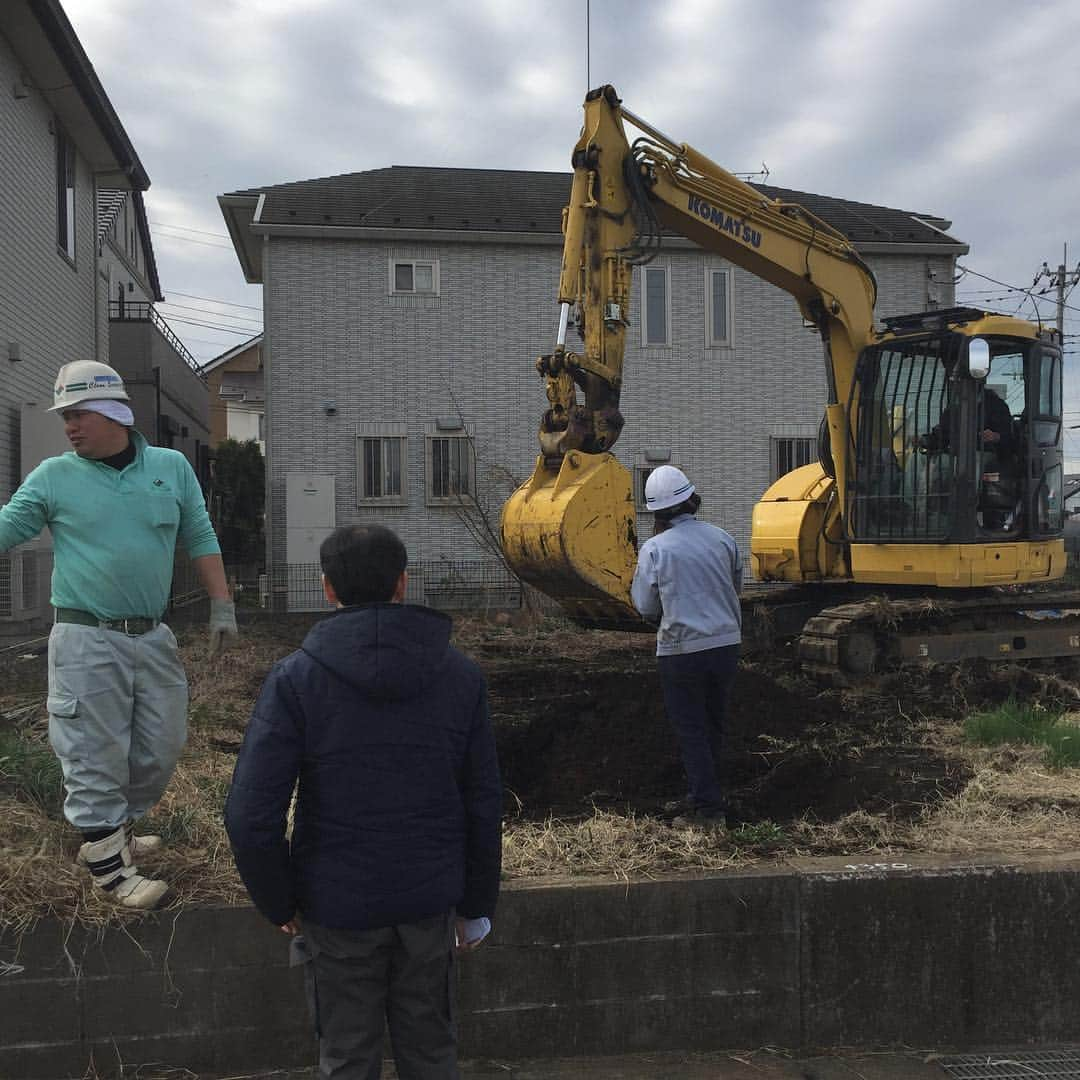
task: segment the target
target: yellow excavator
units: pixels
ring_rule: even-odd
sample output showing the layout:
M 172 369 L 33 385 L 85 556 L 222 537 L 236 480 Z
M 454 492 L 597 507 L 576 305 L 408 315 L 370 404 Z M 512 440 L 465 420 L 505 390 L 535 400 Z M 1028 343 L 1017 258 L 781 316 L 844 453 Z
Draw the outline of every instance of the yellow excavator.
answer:
M 588 627 L 641 628 L 629 596 L 636 559 L 635 510 L 630 473 L 610 452 L 624 424 L 619 405 L 633 269 L 655 256 L 665 232 L 682 236 L 791 294 L 824 345 L 828 393 L 819 441 L 819 461 L 786 473 L 765 492 L 752 514 L 751 567 L 757 580 L 798 585 L 794 590 L 762 589 L 753 611 L 775 629 L 787 624 L 805 664 L 859 674 L 903 662 L 1080 655 L 1080 593 L 1030 587 L 1063 577 L 1062 354 L 1056 334 L 1019 318 L 968 308 L 938 310 L 874 322 L 876 278 L 845 236 L 795 203 L 772 199 L 624 108 L 614 89 L 607 85 L 586 95 L 584 126 L 574 150 L 570 202 L 564 211 L 558 330 L 554 351 L 536 361 L 549 399 L 539 430 L 540 453 L 534 471 L 503 507 L 500 536 L 507 561 L 521 578 L 559 601 L 571 618 Z M 583 339 L 577 353 L 566 346 L 571 323 Z

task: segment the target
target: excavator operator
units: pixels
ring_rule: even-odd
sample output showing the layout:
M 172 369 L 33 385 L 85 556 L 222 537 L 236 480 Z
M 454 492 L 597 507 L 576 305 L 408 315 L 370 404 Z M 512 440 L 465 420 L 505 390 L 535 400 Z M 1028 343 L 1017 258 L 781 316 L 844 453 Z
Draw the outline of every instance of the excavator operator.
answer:
M 998 530 L 1009 528 L 1014 523 L 1020 469 L 1018 456 L 1019 442 L 1009 405 L 989 385 L 983 390 L 982 413 L 983 422 L 977 437 L 982 457 L 979 507 L 984 528 Z M 951 403 L 943 409 L 938 424 L 919 439 L 919 448 L 928 453 L 937 454 L 950 452 L 950 432 L 952 407 Z

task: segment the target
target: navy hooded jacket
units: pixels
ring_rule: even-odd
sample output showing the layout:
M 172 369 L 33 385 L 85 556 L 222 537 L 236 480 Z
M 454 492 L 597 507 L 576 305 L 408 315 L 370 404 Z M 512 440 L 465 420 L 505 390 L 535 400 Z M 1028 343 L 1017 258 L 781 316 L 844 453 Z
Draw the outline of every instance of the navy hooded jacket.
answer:
M 297 914 L 322 926 L 359 930 L 416 921 L 455 908 L 462 917 L 493 916 L 499 885 L 501 854 L 501 786 L 484 679 L 478 666 L 449 645 L 451 619 L 422 606 L 387 603 L 344 608 L 314 626 L 300 649 L 276 664 L 266 679 L 245 736 L 225 809 L 225 823 L 240 875 L 258 911 L 280 926 Z M 286 838 L 286 815 L 299 780 L 291 844 Z

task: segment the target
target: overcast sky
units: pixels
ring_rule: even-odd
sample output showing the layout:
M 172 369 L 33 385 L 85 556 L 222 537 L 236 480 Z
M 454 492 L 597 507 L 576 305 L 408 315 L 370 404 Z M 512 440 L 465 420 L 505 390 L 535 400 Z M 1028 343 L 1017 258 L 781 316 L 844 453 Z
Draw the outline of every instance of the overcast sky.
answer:
M 167 317 L 196 357 L 207 360 L 259 328 L 261 289 L 245 284 L 216 203 L 218 194 L 242 188 L 396 165 L 568 170 L 586 86 L 612 82 L 628 108 L 737 173 L 768 169 L 770 184 L 933 214 L 953 221 L 952 234 L 971 246 L 957 300 L 1033 316 L 1033 302 L 978 276 L 1028 288 L 1044 260 L 1056 269 L 1067 243 L 1070 270 L 1080 263 L 1080 87 L 1069 62 L 1080 39 L 1080 5 L 1073 0 L 625 0 L 413 0 L 408 4 L 371 0 L 61 0 L 153 183 L 147 198 Z M 1066 333 L 1080 332 L 1080 289 L 1071 296 Z M 1041 306 L 1044 318 L 1055 318 L 1051 296 Z

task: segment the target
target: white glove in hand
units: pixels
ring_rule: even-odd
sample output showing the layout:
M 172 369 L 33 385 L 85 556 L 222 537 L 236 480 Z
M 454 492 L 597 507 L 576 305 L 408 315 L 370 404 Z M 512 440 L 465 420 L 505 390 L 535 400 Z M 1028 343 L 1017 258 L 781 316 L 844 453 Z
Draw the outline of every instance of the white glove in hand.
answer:
M 235 614 L 235 606 L 233 601 L 228 599 L 211 599 L 211 607 L 209 625 L 209 656 L 215 656 L 221 651 L 224 645 L 238 638 L 238 632 Z

